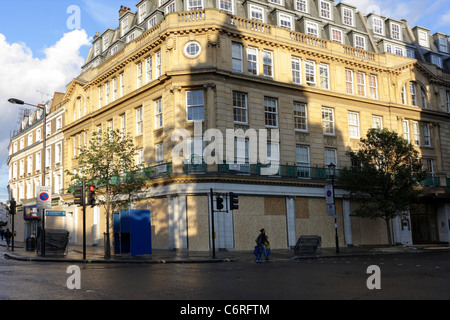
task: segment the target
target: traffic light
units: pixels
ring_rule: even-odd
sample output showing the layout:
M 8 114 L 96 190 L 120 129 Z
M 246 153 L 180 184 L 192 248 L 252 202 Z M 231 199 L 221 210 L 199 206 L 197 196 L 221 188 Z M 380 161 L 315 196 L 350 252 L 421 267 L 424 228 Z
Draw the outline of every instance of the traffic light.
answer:
M 16 202 L 15 200 L 11 200 L 10 203 L 9 211 L 10 215 L 12 215 L 16 214 Z
M 232 210 L 239 209 L 238 202 L 238 195 L 233 193 L 234 192 L 230 192 L 229 197 L 230 195 L 230 201 L 229 199 L 230 209 Z
M 217 210 L 222 210 L 224 207 L 223 203 L 224 199 L 220 196 L 219 195 L 216 199 L 216 204 Z
M 88 188 L 87 193 L 87 204 L 93 206 L 95 205 L 95 193 L 96 187 L 94 185 L 90 185 Z
M 77 186 L 74 188 L 74 192 L 73 194 L 75 199 L 74 200 L 74 204 L 79 204 L 77 205 L 83 206 L 85 201 L 85 195 L 84 184 L 81 186 Z

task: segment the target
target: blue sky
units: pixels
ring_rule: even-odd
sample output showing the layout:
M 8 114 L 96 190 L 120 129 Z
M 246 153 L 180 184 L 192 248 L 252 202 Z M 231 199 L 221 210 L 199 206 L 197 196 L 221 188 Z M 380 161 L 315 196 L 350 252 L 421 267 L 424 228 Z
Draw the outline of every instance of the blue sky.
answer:
M 18 128 L 19 108 L 8 103 L 7 99 L 15 97 L 32 104 L 40 103 L 56 91 L 64 92 L 66 84 L 79 74 L 80 69 L 88 52 L 91 41 L 96 32 L 102 33 L 106 28 L 115 29 L 118 25 L 118 12 L 121 5 L 129 7 L 135 12 L 137 0 L 18 0 L 13 1 L 2 1 L 2 19 L 0 19 L 0 109 L 2 113 L 0 120 L 0 188 L 0 201 L 7 201 L 6 186 L 8 182 L 8 168 L 6 164 L 10 132 Z M 450 35 L 450 0 L 346 0 L 345 2 L 352 4 L 364 13 L 376 12 L 388 17 L 406 20 L 411 27 L 418 25 L 426 27 L 433 33 L 438 31 Z M 79 10 L 79 14 L 73 8 Z

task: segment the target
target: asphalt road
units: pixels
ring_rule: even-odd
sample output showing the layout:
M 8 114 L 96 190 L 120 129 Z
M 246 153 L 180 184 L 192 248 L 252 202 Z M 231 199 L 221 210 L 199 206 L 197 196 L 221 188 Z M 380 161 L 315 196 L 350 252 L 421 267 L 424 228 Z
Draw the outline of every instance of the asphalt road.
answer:
M 156 264 L 148 265 L 126 264 L 81 264 L 74 267 L 67 263 L 23 262 L 0 258 L 0 300 L 7 300 L 182 300 L 187 301 L 202 300 L 301 300 L 322 299 L 353 300 L 393 299 L 412 300 L 450 300 L 450 252 L 434 252 L 432 253 L 384 255 L 374 256 L 292 260 L 256 264 L 251 260 L 225 263 L 203 264 Z M 378 284 L 379 288 L 368 289 L 368 281 L 370 287 Z M 370 266 L 378 267 L 378 272 L 374 272 Z

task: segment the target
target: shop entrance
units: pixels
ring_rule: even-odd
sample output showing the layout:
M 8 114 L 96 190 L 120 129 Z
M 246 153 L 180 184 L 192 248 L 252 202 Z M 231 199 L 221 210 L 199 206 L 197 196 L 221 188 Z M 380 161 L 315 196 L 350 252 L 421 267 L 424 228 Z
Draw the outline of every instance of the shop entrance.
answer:
M 439 242 L 439 239 L 437 225 L 437 210 L 434 204 L 425 203 L 421 203 L 415 208 L 411 212 L 411 228 L 412 234 L 413 244 L 417 244 L 434 243 Z

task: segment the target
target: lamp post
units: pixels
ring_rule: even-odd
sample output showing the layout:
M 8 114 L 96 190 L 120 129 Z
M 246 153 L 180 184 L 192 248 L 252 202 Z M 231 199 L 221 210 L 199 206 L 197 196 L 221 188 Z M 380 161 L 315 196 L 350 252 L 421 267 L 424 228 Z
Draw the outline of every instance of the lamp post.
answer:
M 11 98 L 7 101 L 13 104 L 24 105 L 26 105 L 38 108 L 43 110 L 43 115 L 44 113 L 43 120 L 43 154 L 44 162 L 43 160 L 42 179 L 42 186 L 45 186 L 46 162 L 45 164 L 46 158 L 46 120 L 47 116 L 46 107 L 41 105 L 36 105 L 30 104 L 18 99 L 14 98 Z M 45 209 L 41 209 L 42 211 L 42 231 L 41 252 L 42 256 L 45 256 Z
M 331 162 L 328 166 L 331 172 L 332 181 L 333 197 L 333 205 L 335 209 L 335 194 L 334 181 L 336 165 Z M 335 229 L 335 239 L 336 253 L 339 254 L 340 252 L 339 248 L 338 235 L 337 220 L 337 216 L 336 212 L 334 212 L 334 216 L 335 224 L 334 223 Z

